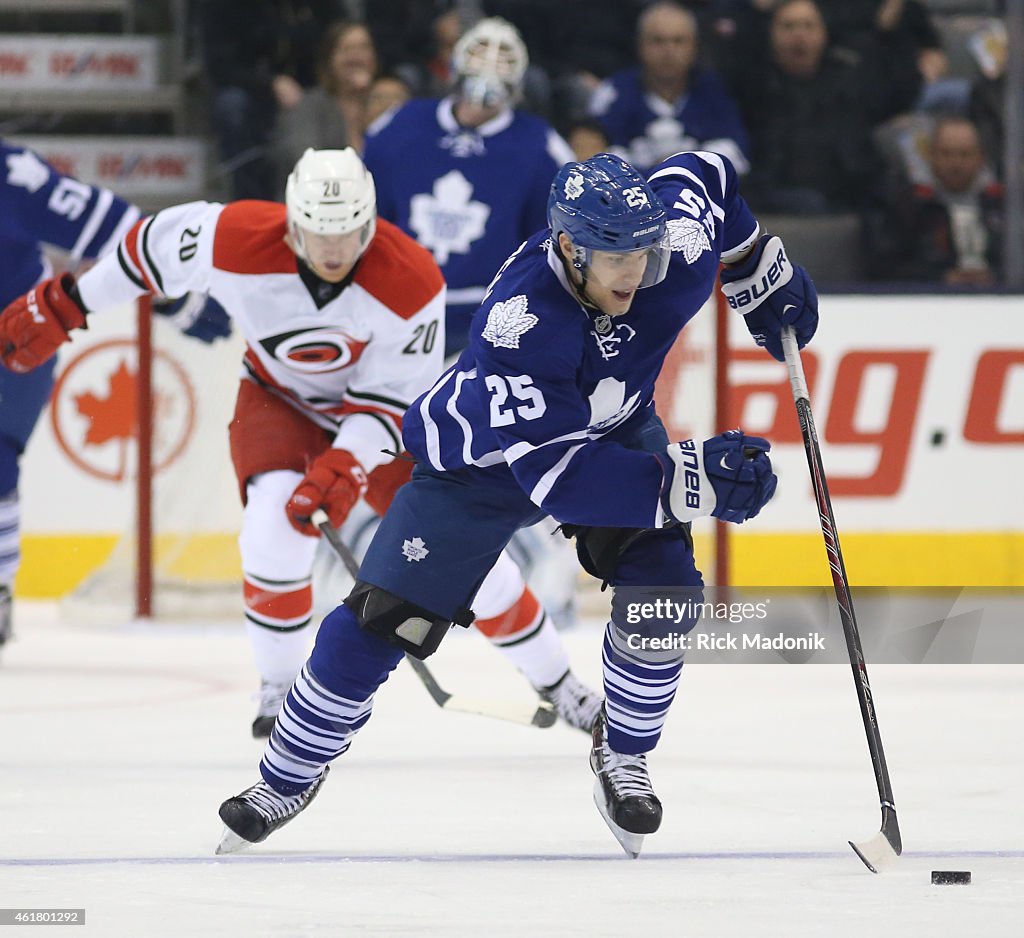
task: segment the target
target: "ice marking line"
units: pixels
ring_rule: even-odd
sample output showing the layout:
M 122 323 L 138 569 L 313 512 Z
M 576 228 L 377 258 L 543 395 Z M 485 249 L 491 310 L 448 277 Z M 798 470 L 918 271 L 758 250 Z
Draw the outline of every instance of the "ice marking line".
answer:
M 214 864 L 296 864 L 449 863 L 624 862 L 621 854 L 610 851 L 599 854 L 411 854 L 346 856 L 338 854 L 257 854 L 245 853 L 232 856 L 217 856 L 212 853 L 202 856 L 154 857 L 0 858 L 0 867 L 47 867 L 131 864 L 142 866 L 192 866 Z M 756 860 L 802 861 L 815 860 L 846 860 L 850 851 L 766 851 L 646 853 L 641 858 L 643 862 L 692 860 L 718 860 L 723 861 Z M 1024 859 L 1024 850 L 951 850 L 904 852 L 903 859 Z

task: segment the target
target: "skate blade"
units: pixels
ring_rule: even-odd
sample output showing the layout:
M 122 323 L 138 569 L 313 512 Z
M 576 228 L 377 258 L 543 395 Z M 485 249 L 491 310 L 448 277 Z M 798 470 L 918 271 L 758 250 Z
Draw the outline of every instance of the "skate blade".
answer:
M 623 849 L 630 858 L 635 859 L 639 857 L 643 844 L 645 835 L 629 832 L 618 825 L 608 814 L 604 796 L 604 792 L 599 779 L 595 779 L 593 794 L 595 805 L 607 825 Z
M 242 838 L 226 827 L 225 827 L 220 840 L 215 851 L 215 855 L 225 855 L 239 852 L 251 846 L 253 843 Z

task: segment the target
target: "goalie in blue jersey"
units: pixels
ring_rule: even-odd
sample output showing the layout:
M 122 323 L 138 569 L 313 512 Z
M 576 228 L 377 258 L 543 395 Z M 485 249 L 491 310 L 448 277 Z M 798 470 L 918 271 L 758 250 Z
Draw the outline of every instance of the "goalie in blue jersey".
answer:
M 419 460 L 411 481 L 399 491 L 365 556 L 354 591 L 324 621 L 307 664 L 291 689 L 260 764 L 261 781 L 222 805 L 223 853 L 261 841 L 304 809 L 319 791 L 331 761 L 344 752 L 371 714 L 374 694 L 405 652 L 423 659 L 434 652 L 452 625 L 468 626 L 475 590 L 516 530 L 550 514 L 574 537 L 582 567 L 613 587 L 612 611 L 603 642 L 605 706 L 595 725 L 590 759 L 598 810 L 627 853 L 638 856 L 644 836 L 659 828 L 663 812 L 648 775 L 646 756 L 656 746 L 681 673 L 682 651 L 635 652 L 622 597 L 653 586 L 699 601 L 703 583 L 694 561 L 689 522 L 704 515 L 739 524 L 757 515 L 776 491 L 766 440 L 734 430 L 702 442 L 670 442 L 654 408 L 655 379 L 680 331 L 709 298 L 722 262 L 722 289 L 760 346 L 782 361 L 781 332 L 791 325 L 802 347 L 813 335 L 818 321 L 816 291 L 804 269 L 791 263 L 779 238 L 763 232 L 738 192 L 736 174 L 726 157 L 707 152 L 687 152 L 659 163 L 647 181 L 620 158 L 605 153 L 558 170 L 548 201 L 549 228 L 526 240 L 499 270 L 471 324 L 469 345 L 455 364 L 408 410 L 402 427 L 406 448 Z M 675 624 L 677 632 L 693 628 L 693 619 Z

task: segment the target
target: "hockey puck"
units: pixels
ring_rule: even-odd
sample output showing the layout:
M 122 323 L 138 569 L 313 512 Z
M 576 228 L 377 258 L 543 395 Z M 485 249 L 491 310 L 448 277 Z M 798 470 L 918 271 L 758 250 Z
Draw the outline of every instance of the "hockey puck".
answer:
M 931 883 L 934 885 L 969 885 L 972 879 L 972 875 L 970 871 L 931 871 Z

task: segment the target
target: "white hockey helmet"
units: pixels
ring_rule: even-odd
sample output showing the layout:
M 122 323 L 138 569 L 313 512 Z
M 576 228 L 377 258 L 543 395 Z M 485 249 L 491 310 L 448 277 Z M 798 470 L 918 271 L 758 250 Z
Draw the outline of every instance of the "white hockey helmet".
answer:
M 453 49 L 453 69 L 457 77 L 459 92 L 463 97 L 485 107 L 497 106 L 514 103 L 520 95 L 523 80 L 529 61 L 526 47 L 517 29 L 509 22 L 499 17 L 489 17 L 481 20 L 461 36 Z
M 354 150 L 349 147 L 342 150 L 306 150 L 288 177 L 285 196 L 289 232 L 296 252 L 307 262 L 303 233 L 308 232 L 320 235 L 342 235 L 362 230 L 360 255 L 373 239 L 376 225 L 376 194 L 372 176 Z

